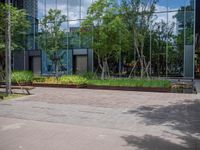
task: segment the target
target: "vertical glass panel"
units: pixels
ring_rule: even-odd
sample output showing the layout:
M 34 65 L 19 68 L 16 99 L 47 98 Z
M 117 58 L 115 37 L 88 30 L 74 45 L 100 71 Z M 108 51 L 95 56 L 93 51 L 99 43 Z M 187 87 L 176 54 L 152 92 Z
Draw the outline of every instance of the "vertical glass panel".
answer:
M 168 4 L 169 10 L 177 10 L 181 8 L 181 7 L 185 7 L 186 3 L 187 0 L 166 0 Z
M 80 11 L 80 0 L 68 0 L 68 4 L 69 12 L 68 10 L 69 14 L 69 20 L 73 21 L 71 20 L 77 20 L 81 18 Z
M 87 12 L 88 8 L 92 3 L 92 0 L 81 0 L 81 19 L 83 19 L 87 16 Z
M 45 14 L 45 0 L 38 0 L 38 19 L 44 18 L 43 17 Z
M 173 16 L 173 23 L 171 23 L 169 22 L 168 26 L 170 33 L 169 31 L 168 40 L 168 72 L 169 76 L 183 76 L 184 54 L 184 13 L 181 11 L 174 11 L 176 12 L 171 12 L 172 14 L 169 13 L 169 16 Z
M 193 9 L 191 10 L 194 10 L 194 4 L 195 0 L 189 0 L 185 0 L 185 6 L 189 6 Z M 197 1 L 199 0 L 196 0 Z
M 151 67 L 152 75 L 157 76 L 165 76 L 166 74 L 166 53 L 167 43 L 168 31 L 167 14 L 166 12 L 155 12 L 153 16 L 152 30 L 151 41 L 152 42 L 151 45 L 152 52 L 151 53 L 151 61 L 152 59 L 151 65 L 152 63 Z
M 193 45 L 194 35 L 194 12 L 192 11 L 188 11 L 186 12 L 186 16 L 185 25 L 186 23 L 185 27 L 186 37 L 185 41 L 186 45 Z
M 155 7 L 155 12 L 163 12 L 167 11 L 167 0 L 158 0 Z
M 57 9 L 61 10 L 62 14 L 63 15 L 67 16 L 68 15 L 67 12 L 67 1 L 65 0 L 57 0 Z
M 81 39 L 81 48 L 91 48 L 92 46 L 92 39 L 93 39 L 90 33 L 92 32 L 93 28 L 92 26 L 86 26 L 88 27 L 81 28 L 80 41 Z
M 57 0 L 52 0 L 48 1 L 50 0 L 44 0 L 46 1 L 45 4 L 45 10 L 47 15 L 49 13 L 47 12 L 51 9 L 56 9 L 57 6 L 56 1 Z
M 68 36 L 69 42 L 69 47 L 72 48 L 80 48 L 81 43 L 80 38 L 80 25 L 79 20 L 75 21 L 69 21 L 69 38 Z
M 45 16 L 45 0 L 38 0 L 38 32 L 41 32 L 40 24 L 40 20 Z

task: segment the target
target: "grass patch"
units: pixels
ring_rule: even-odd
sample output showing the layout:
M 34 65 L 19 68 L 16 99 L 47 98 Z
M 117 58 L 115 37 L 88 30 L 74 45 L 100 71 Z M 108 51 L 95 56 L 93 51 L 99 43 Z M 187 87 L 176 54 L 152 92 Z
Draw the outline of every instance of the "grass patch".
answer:
M 58 79 L 58 81 L 62 84 L 66 84 L 71 85 L 69 84 L 80 85 L 87 84 L 87 79 L 84 77 L 78 76 L 72 75 L 74 76 L 63 76 Z
M 21 94 L 12 94 L 8 95 L 5 93 L 0 93 L 0 100 L 8 100 L 16 98 L 22 97 L 25 95 Z
M 170 88 L 171 86 L 171 82 L 167 80 L 149 79 L 135 79 L 123 78 L 125 79 L 120 78 L 106 79 L 108 80 L 93 79 L 81 76 L 73 75 L 65 75 L 58 78 L 52 77 L 36 77 L 33 83 L 39 83 L 50 84 L 54 84 L 73 85 L 88 85 L 105 86 L 109 86 L 128 87 L 138 87 L 155 88 Z
M 12 74 L 12 82 L 19 83 L 28 83 L 33 81 L 34 77 L 33 73 L 29 71 L 14 71 Z
M 111 86 L 128 87 L 140 87 L 157 88 L 155 87 L 162 88 L 170 88 L 171 86 L 171 82 L 167 80 L 156 80 L 152 79 L 154 80 L 148 79 L 109 79 L 105 80 L 88 80 L 88 85 L 106 86 Z
M 85 77 L 73 75 L 64 75 L 58 78 L 54 77 L 40 77 L 40 78 L 38 77 L 34 79 L 33 83 L 39 83 L 52 84 L 56 84 L 71 85 L 83 85 L 87 84 L 87 79 Z

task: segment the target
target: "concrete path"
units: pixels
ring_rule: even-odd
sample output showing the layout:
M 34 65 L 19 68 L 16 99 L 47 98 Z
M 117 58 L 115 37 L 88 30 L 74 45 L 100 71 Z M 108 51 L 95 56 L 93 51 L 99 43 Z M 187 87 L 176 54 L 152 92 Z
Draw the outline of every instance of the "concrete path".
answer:
M 30 149 L 36 149 L 49 150 L 58 149 L 77 150 L 81 149 L 94 150 L 112 150 L 110 149 L 119 150 L 169 150 L 196 150 L 200 149 L 200 95 L 196 94 L 182 94 L 160 93 L 137 92 L 115 91 L 94 90 L 72 89 L 41 88 L 37 88 L 32 92 L 36 94 L 15 100 L 0 102 L 0 136 L 0 150 Z
M 97 128 L 89 127 L 84 127 L 72 125 L 53 123 L 33 121 L 29 121 L 25 120 L 5 118 L 0 117 L 0 123 L 1 121 L 0 130 L 0 149 L 3 150 L 113 150 L 132 150 L 132 147 L 128 145 L 125 140 L 122 140 L 121 136 L 127 136 L 132 133 L 117 131 L 119 130 L 113 130 Z
M 200 93 L 200 80 L 195 80 L 195 86 L 198 93 Z

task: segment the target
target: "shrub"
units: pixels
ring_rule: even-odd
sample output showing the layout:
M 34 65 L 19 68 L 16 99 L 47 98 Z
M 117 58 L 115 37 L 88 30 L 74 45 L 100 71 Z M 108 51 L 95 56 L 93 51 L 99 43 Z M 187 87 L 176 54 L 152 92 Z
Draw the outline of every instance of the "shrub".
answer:
M 65 76 L 61 76 L 59 79 L 59 82 L 62 84 L 71 84 L 78 85 L 87 84 L 87 79 L 83 77 L 79 76 L 75 76 L 75 75 L 70 76 L 64 75 Z
M 39 77 L 34 77 L 34 80 L 33 81 L 37 83 L 45 82 L 46 77 L 38 76 Z
M 45 77 L 44 83 L 55 84 L 59 83 L 58 82 L 58 79 L 55 77 Z
M 155 87 L 166 88 L 170 88 L 171 84 L 171 82 L 167 80 L 158 80 L 142 79 L 108 79 L 106 80 L 88 80 L 88 84 L 92 85 L 109 86 L 117 86 L 134 87 L 153 87 L 151 88 Z
M 84 73 L 82 76 L 87 79 L 98 79 L 98 77 L 95 73 L 91 72 L 86 72 L 88 73 Z
M 34 76 L 32 72 L 30 71 L 14 71 L 12 74 L 12 79 L 11 77 L 12 82 L 21 83 L 25 83 L 32 82 L 34 78 Z

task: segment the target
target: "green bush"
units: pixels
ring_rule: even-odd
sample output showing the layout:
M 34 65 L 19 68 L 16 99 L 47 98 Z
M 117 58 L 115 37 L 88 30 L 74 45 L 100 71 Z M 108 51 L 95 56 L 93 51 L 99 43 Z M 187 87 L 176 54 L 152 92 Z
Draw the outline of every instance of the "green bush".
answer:
M 82 76 L 87 79 L 98 79 L 98 77 L 95 73 L 91 72 L 86 72 L 88 73 L 84 73 Z
M 116 86 L 133 87 L 153 87 L 151 88 L 155 87 L 166 88 L 170 88 L 171 84 L 171 82 L 167 80 L 161 80 L 145 79 L 108 79 L 106 80 L 88 80 L 88 84 L 91 85 L 109 86 Z
M 83 77 L 79 76 L 75 76 L 75 75 L 70 76 L 64 75 L 65 76 L 61 76 L 58 80 L 59 80 L 59 83 L 64 84 L 69 84 L 78 85 L 87 84 L 87 79 Z
M 12 74 L 12 79 L 11 77 L 12 82 L 21 83 L 28 83 L 33 81 L 34 77 L 33 73 L 30 71 L 14 71 Z
M 38 76 L 39 77 L 34 77 L 33 83 L 34 82 L 38 83 L 45 82 L 46 77 Z
M 51 84 L 58 84 L 58 79 L 55 77 L 46 77 L 44 81 L 44 83 Z

